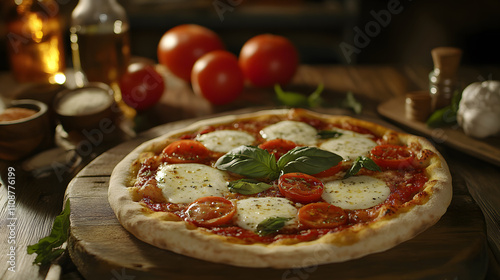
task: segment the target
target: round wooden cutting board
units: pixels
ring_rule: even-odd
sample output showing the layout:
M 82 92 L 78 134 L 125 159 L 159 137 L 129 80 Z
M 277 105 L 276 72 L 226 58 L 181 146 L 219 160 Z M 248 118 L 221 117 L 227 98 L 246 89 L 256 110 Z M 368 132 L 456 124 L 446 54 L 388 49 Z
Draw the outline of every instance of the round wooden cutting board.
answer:
M 153 129 L 133 140 L 120 145 L 104 153 L 82 170 L 69 184 L 66 194 L 71 203 L 71 231 L 68 246 L 71 258 L 86 279 L 173 279 L 177 280 L 188 279 L 204 280 L 227 279 L 284 279 L 295 280 L 318 279 L 482 279 L 486 273 L 488 262 L 488 251 L 485 224 L 481 211 L 469 195 L 463 177 L 453 170 L 453 162 L 449 162 L 453 178 L 454 193 L 452 202 L 447 212 L 437 224 L 414 238 L 387 251 L 347 262 L 294 269 L 286 269 L 244 268 L 202 261 L 160 249 L 140 241 L 130 234 L 120 225 L 108 203 L 107 194 L 110 175 L 116 164 L 127 154 L 141 143 L 162 134 L 186 126 L 196 120 L 190 120 L 166 124 Z

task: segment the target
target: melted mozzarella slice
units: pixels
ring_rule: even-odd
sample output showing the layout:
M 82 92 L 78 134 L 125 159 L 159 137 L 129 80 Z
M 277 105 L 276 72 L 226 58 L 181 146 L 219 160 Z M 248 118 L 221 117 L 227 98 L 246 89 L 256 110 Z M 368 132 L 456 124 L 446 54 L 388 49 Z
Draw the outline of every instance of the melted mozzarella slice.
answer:
M 160 167 L 155 177 L 157 182 L 157 186 L 161 189 L 164 196 L 170 203 L 190 203 L 199 198 L 209 196 L 221 196 L 228 192 L 226 184 L 225 172 L 216 169 L 206 165 L 191 163 L 185 164 L 165 164 Z
M 317 132 L 315 128 L 307 124 L 302 122 L 292 121 L 282 121 L 264 128 L 260 132 L 262 137 L 267 140 L 278 139 L 278 138 L 287 140 L 295 142 L 296 144 L 311 145 L 315 145 L 317 138 Z
M 237 201 L 237 225 L 242 228 L 254 231 L 257 229 L 257 225 L 267 219 L 270 218 L 282 217 L 292 219 L 284 225 L 290 224 L 294 222 L 297 214 L 297 210 L 288 199 L 276 197 L 257 197 L 253 198 L 249 198 Z
M 235 148 L 244 145 L 250 145 L 254 143 L 255 137 L 246 132 L 234 130 L 219 130 L 200 135 L 195 139 L 201 142 L 204 146 L 210 150 L 217 152 L 226 153 Z
M 364 136 L 361 134 L 357 135 L 353 134 L 344 134 L 336 138 L 328 140 L 321 144 L 320 148 L 337 154 L 343 157 L 344 160 L 355 160 L 359 156 L 366 155 L 374 147 L 378 144 L 366 136 Z
M 377 205 L 385 201 L 391 191 L 385 182 L 376 178 L 368 176 L 354 176 L 346 179 L 327 182 L 324 185 L 324 191 L 322 197 L 326 202 L 345 209 L 366 209 Z

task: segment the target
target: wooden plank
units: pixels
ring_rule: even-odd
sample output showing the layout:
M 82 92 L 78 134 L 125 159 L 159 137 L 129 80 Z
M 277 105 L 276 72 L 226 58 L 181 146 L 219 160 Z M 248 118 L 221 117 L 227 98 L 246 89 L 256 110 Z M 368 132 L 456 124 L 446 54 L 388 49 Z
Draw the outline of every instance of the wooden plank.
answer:
M 303 84 L 315 87 L 320 83 L 324 84 L 325 88 L 333 92 L 332 94 L 345 93 L 349 91 L 353 93 L 378 102 L 386 100 L 405 93 L 408 89 L 408 81 L 400 71 L 394 67 L 384 66 L 358 66 L 354 67 L 338 66 L 314 66 L 302 65 L 299 69 L 293 84 Z
M 0 211 L 0 235 L 3 239 L 0 243 L 0 262 L 4 268 L 0 272 L 0 279 L 8 280 L 13 279 L 43 279 L 47 269 L 46 267 L 39 267 L 32 264 L 36 256 L 35 254 L 31 255 L 27 254 L 27 246 L 38 242 L 40 238 L 47 236 L 50 232 L 54 217 L 61 212 L 65 186 L 68 181 L 62 182 L 61 185 L 51 183 L 56 178 L 50 177 L 35 179 L 28 174 L 16 163 L 0 162 L 1 177 L 0 182 L 0 205 L 2 205 Z M 6 174 L 9 167 L 15 169 L 14 174 L 15 184 L 8 183 Z M 14 247 L 15 257 L 14 261 L 15 266 L 12 271 L 6 270 L 11 266 L 8 262 L 10 259 L 11 246 Z M 13 243 L 9 243 L 8 236 L 12 236 Z M 14 186 L 13 190 L 8 188 L 9 185 Z M 13 222 L 13 227 L 7 226 Z
M 478 279 L 486 274 L 488 254 L 484 219 L 480 210 L 470 196 L 462 173 L 452 169 L 454 192 L 453 200 L 447 212 L 437 224 L 416 237 L 385 252 L 370 255 L 357 260 L 345 262 L 298 269 L 250 269 L 212 263 L 191 258 L 160 249 L 140 241 L 121 227 L 107 201 L 107 189 L 110 173 L 106 175 L 125 154 L 136 146 L 138 141 L 132 141 L 123 144 L 105 153 L 91 163 L 69 184 L 66 195 L 72 202 L 71 233 L 69 244 L 70 255 L 82 274 L 89 279 L 110 279 L 119 275 L 126 275 L 143 279 L 155 279 L 160 278 L 181 279 L 307 279 L 324 279 L 333 275 L 338 279 L 419 279 L 426 278 L 453 279 L 458 276 L 462 279 Z M 173 128 L 178 124 L 166 125 L 144 138 L 148 138 Z

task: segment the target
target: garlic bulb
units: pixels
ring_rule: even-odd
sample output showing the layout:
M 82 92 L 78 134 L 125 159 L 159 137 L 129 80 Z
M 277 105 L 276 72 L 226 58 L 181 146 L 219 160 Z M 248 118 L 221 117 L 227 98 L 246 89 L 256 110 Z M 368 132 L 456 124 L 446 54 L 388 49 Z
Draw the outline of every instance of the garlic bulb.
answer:
M 495 135 L 500 133 L 500 81 L 485 81 L 483 82 L 476 82 L 471 84 L 464 89 L 457 114 L 457 121 L 467 135 L 478 138 L 484 138 L 490 136 Z

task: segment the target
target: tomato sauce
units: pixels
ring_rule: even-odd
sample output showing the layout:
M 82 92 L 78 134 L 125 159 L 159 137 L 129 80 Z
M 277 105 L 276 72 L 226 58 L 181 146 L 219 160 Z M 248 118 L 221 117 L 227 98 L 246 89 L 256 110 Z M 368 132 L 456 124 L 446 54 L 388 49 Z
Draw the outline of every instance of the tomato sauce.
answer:
M 223 236 L 228 237 L 236 238 L 240 242 L 244 244 L 253 244 L 257 243 L 270 244 L 274 242 L 286 239 L 293 239 L 292 243 L 306 242 L 315 240 L 329 233 L 339 231 L 340 228 L 336 229 L 306 229 L 290 231 L 286 233 L 280 233 L 262 236 L 257 234 L 252 231 L 248 230 L 235 226 L 230 226 L 226 227 L 216 227 L 208 228 L 207 230 L 212 233 Z
M 241 242 L 247 244 L 259 243 L 263 243 L 268 244 L 274 242 L 274 236 L 271 235 L 261 236 L 257 234 L 252 231 L 248 230 L 235 226 L 229 226 L 227 227 L 217 227 L 207 228 L 208 231 L 221 236 L 237 238 Z
M 325 130 L 333 130 L 337 128 L 345 130 L 349 130 L 357 133 L 370 135 L 374 141 L 378 141 L 381 137 L 377 135 L 370 130 L 366 128 L 348 123 L 338 124 L 333 124 L 325 122 L 321 120 L 308 118 L 306 117 L 302 117 L 298 119 L 298 120 L 306 123 L 312 126 L 318 130 L 318 131 Z
M 411 200 L 415 195 L 421 191 L 424 185 L 428 180 L 427 176 L 424 174 L 424 170 L 420 169 L 403 172 L 399 172 L 399 176 L 395 176 L 389 180 L 388 184 L 391 188 L 391 194 L 387 199 L 386 203 L 393 205 L 400 205 L 406 202 Z
M 180 217 L 178 218 L 182 218 L 185 217 L 184 212 L 187 208 L 187 204 L 179 204 L 164 202 L 156 202 L 152 199 L 148 197 L 144 197 L 141 201 L 145 206 L 155 212 L 170 212 Z

